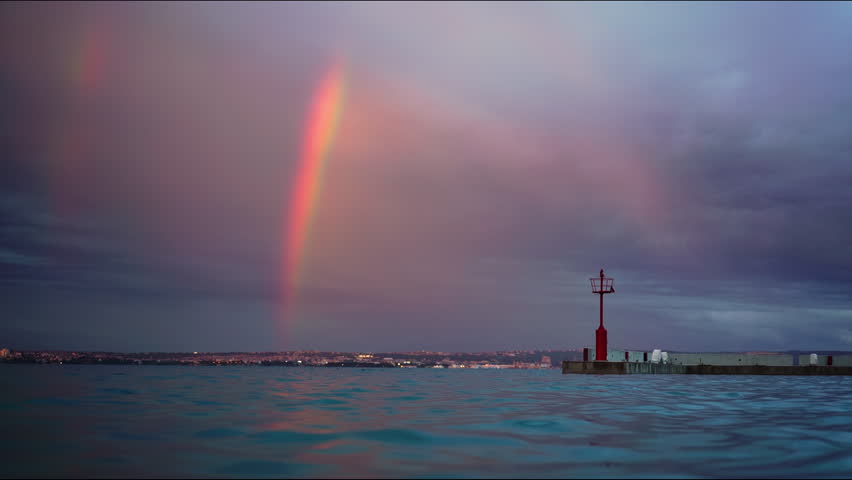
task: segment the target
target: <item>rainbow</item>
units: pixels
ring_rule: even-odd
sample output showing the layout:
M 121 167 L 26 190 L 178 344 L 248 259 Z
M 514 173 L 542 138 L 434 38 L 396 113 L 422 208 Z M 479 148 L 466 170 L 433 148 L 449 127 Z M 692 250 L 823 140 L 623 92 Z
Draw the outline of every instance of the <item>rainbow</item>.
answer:
M 287 215 L 285 222 L 283 261 L 283 297 L 289 300 L 295 298 L 302 280 L 306 253 L 321 191 L 328 155 L 331 149 L 343 104 L 344 79 L 343 64 L 337 60 L 328 68 L 317 87 L 309 107 L 305 132 L 293 188 L 288 204 Z

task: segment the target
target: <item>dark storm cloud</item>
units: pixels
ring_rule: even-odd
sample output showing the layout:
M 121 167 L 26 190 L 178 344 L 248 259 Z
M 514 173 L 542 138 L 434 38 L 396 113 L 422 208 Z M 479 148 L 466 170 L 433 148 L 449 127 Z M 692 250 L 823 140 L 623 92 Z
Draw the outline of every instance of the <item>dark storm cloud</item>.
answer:
M 848 348 L 852 341 L 849 293 L 852 283 L 852 115 L 851 11 L 847 3 L 621 4 L 605 3 L 425 3 L 7 4 L 0 6 L 0 259 L 7 338 L 32 339 L 60 332 L 70 348 L 179 349 L 472 349 L 580 346 L 589 343 L 597 309 L 587 282 L 602 266 L 616 278 L 618 293 L 610 300 L 611 339 L 615 347 L 689 349 Z M 284 227 L 310 96 L 334 56 L 347 62 L 344 111 L 316 209 L 302 286 L 286 324 L 280 319 Z

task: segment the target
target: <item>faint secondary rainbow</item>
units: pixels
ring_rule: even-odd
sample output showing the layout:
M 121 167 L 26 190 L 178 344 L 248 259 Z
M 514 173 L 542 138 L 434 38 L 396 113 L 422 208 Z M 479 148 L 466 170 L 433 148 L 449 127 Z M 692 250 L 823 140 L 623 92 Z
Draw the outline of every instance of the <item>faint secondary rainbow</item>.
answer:
M 80 89 L 84 94 L 90 93 L 101 85 L 103 79 L 107 55 L 106 31 L 100 25 L 94 25 L 85 31 L 78 46 L 71 59 L 71 68 L 74 85 Z
M 304 136 L 292 193 L 289 199 L 284 236 L 285 242 L 283 258 L 284 298 L 290 300 L 294 298 L 302 281 L 305 259 L 313 223 L 320 197 L 328 155 L 332 146 L 338 122 L 340 118 L 343 104 L 344 78 L 343 64 L 339 61 L 333 63 L 324 74 L 316 89 L 310 104 Z
M 58 117 L 57 128 L 49 138 L 47 146 L 51 160 L 46 177 L 52 209 L 56 215 L 63 216 L 81 213 L 80 193 L 76 190 L 84 183 L 84 178 L 91 170 L 94 152 L 99 136 L 99 123 L 93 119 L 91 102 L 97 100 L 103 89 L 110 57 L 109 43 L 113 38 L 107 24 L 95 21 L 85 25 L 77 37 L 66 45 L 67 54 L 57 58 L 62 62 L 63 82 L 66 89 L 65 94 L 69 107 L 65 114 Z

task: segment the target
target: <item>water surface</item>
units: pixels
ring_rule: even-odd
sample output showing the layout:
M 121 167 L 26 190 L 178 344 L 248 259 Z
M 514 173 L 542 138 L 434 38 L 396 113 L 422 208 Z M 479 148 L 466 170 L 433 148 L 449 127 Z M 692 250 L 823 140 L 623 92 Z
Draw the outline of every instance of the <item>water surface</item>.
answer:
M 562 375 L 558 370 L 483 370 L 47 365 L 0 365 L 1 476 L 124 477 L 404 477 L 408 478 L 523 477 L 700 477 L 847 478 L 852 476 L 852 377 L 643 375 L 625 376 Z

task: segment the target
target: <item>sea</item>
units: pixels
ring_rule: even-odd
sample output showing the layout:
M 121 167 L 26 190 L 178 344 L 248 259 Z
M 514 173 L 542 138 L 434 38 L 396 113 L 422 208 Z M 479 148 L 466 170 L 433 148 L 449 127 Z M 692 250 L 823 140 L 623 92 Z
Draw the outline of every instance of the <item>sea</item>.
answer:
M 413 478 L 852 478 L 852 377 L 649 375 L 603 376 L 563 374 L 558 370 L 373 369 L 347 368 L 61 365 L 5 365 L 0 365 L 0 476 L 6 477 Z

